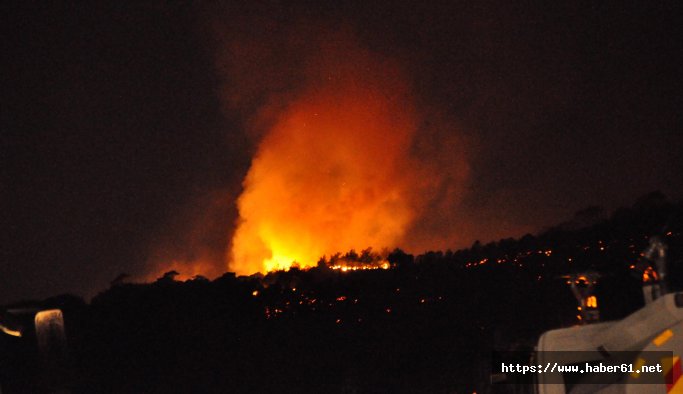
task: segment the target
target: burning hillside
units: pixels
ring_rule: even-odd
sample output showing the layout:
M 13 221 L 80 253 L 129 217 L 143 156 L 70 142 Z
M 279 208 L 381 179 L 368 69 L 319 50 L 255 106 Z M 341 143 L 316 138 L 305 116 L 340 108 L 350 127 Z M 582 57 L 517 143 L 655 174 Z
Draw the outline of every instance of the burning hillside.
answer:
M 408 79 L 402 69 L 393 62 L 360 48 L 347 37 L 324 45 L 305 63 L 303 88 L 282 106 L 276 116 L 267 111 L 273 122 L 261 140 L 243 184 L 244 190 L 238 201 L 239 220 L 228 257 L 232 270 L 240 274 L 246 274 L 289 268 L 294 262 L 303 267 L 314 265 L 321 256 L 355 248 L 373 247 L 377 249 L 396 246 L 403 241 L 411 226 L 422 213 L 441 177 L 432 173 L 433 166 L 417 159 L 415 155 L 419 139 L 425 137 Z

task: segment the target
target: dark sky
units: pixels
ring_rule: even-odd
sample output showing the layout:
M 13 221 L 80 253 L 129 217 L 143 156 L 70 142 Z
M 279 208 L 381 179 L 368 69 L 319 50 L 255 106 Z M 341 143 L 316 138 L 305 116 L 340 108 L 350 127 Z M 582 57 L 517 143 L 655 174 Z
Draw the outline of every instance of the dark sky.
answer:
M 568 1 L 516 4 L 507 1 L 434 3 L 428 6 L 358 2 L 305 3 L 273 2 L 244 7 L 149 1 L 134 5 L 103 1 L 87 5 L 3 3 L 0 156 L 0 303 L 67 292 L 93 296 L 121 272 L 144 276 L 149 260 L 207 253 L 219 261 L 224 254 L 236 217 L 234 203 L 258 139 L 244 131 L 247 115 L 239 108 L 226 109 L 222 94 L 227 80 L 215 63 L 221 45 L 216 26 L 238 37 L 256 32 L 267 41 L 271 24 L 307 23 L 349 26 L 368 49 L 399 60 L 407 69 L 420 100 L 447 113 L 471 142 L 469 183 L 457 214 L 466 233 L 454 247 L 532 232 L 570 218 L 575 211 L 590 205 L 604 205 L 608 210 L 633 203 L 638 196 L 659 189 L 674 199 L 683 197 L 683 149 L 681 7 L 676 1 L 599 3 Z M 264 19 L 264 30 L 252 21 Z

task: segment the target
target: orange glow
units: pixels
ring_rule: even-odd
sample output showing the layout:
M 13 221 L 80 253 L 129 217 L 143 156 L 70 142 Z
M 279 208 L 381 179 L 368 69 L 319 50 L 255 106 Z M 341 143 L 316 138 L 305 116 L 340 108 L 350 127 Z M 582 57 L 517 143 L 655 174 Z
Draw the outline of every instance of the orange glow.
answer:
M 314 266 L 321 256 L 352 249 L 395 247 L 399 245 L 411 224 L 419 213 L 424 198 L 419 191 L 433 183 L 433 177 L 412 158 L 410 152 L 418 125 L 408 87 L 401 71 L 389 62 L 376 59 L 358 48 L 344 48 L 340 54 L 336 47 L 320 60 L 311 63 L 309 87 L 288 104 L 261 141 L 243 184 L 244 190 L 238 201 L 239 220 L 228 256 L 231 271 L 241 274 L 287 269 L 295 262 L 302 268 Z M 359 269 L 352 266 L 332 267 L 344 271 Z M 388 268 L 384 261 L 380 268 Z
M 22 336 L 21 332 L 17 330 L 13 330 L 8 328 L 1 324 L 0 325 L 0 331 L 1 331 L 8 335 L 16 337 L 20 337 Z
M 660 347 L 671 339 L 674 335 L 673 331 L 671 329 L 667 329 L 657 336 L 652 342 L 655 346 Z
M 175 279 L 178 281 L 184 281 L 189 280 L 201 275 L 217 276 L 216 265 L 209 261 L 198 260 L 192 261 L 186 261 L 174 260 L 169 263 L 162 263 L 156 264 L 152 271 L 151 271 L 142 279 L 146 282 L 152 282 L 162 277 L 166 272 L 173 271 L 179 272 Z
M 200 275 L 209 279 L 214 279 L 225 273 L 224 258 L 224 250 L 210 243 L 215 242 L 221 242 L 221 237 L 215 235 L 224 228 L 225 222 L 220 215 L 231 206 L 231 202 L 226 200 L 223 192 L 200 193 L 192 197 L 190 206 L 184 207 L 172 213 L 172 218 L 164 230 L 154 236 L 147 253 L 146 270 L 142 272 L 129 272 L 132 276 L 131 281 L 154 282 L 167 272 L 174 271 L 180 273 L 174 278 L 179 281 L 183 281 L 194 278 Z
M 59 309 L 52 309 L 38 312 L 34 318 L 36 336 L 39 347 L 42 351 L 47 351 L 51 348 L 55 348 L 59 350 L 66 346 L 66 338 L 64 326 L 64 319 L 62 311 Z
M 443 108 L 420 91 L 414 91 L 409 76 L 410 68 L 361 46 L 352 28 L 342 23 L 331 30 L 326 22 L 289 25 L 273 37 L 260 27 L 260 18 L 252 27 L 254 32 L 236 31 L 221 21 L 215 26 L 223 44 L 217 48 L 216 60 L 222 83 L 220 95 L 226 110 L 243 121 L 241 133 L 246 136 L 254 153 L 237 201 L 237 221 L 224 257 L 229 270 L 241 275 L 291 268 L 294 261 L 302 268 L 313 267 L 320 257 L 371 247 L 375 250 L 401 248 L 411 253 L 449 248 L 462 241 L 470 225 L 460 213 L 462 199 L 467 189 L 469 147 L 475 148 L 467 134 L 459 132 L 460 125 L 450 109 Z M 339 266 L 341 272 L 353 270 Z M 390 268 L 387 262 L 381 268 Z
M 650 266 L 644 270 L 642 278 L 643 282 L 656 282 L 658 279 L 657 272 L 653 269 L 654 268 Z
M 330 266 L 329 268 L 334 270 L 338 270 L 344 272 L 361 270 L 365 270 L 388 269 L 389 267 L 389 263 L 385 261 L 381 261 L 377 263 L 356 263 L 350 264 L 343 262 Z
M 61 310 L 57 309 L 51 309 L 38 312 L 34 318 L 36 327 L 39 328 L 48 325 L 52 325 L 63 326 L 63 315 Z
M 597 308 L 597 300 L 596 296 L 589 296 L 586 301 L 586 306 L 589 308 Z

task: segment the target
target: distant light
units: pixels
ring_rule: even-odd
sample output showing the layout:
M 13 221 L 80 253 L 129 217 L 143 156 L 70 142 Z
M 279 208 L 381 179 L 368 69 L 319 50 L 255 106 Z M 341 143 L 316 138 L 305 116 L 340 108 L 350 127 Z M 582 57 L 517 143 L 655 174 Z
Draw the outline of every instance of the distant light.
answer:
M 656 271 L 655 271 L 651 266 L 646 269 L 643 272 L 642 280 L 646 283 L 651 281 L 653 282 L 658 280 L 658 276 Z
M 252 297 L 253 295 L 254 297 L 258 296 L 259 293 L 258 290 L 254 290 L 252 293 Z
M 597 300 L 596 296 L 589 296 L 586 301 L 586 306 L 589 308 L 596 308 L 598 307 Z

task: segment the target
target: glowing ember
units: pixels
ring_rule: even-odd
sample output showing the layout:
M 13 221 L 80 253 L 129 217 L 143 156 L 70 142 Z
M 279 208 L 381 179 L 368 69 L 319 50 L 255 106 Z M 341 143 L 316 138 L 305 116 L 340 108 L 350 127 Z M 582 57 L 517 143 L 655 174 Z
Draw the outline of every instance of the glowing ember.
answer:
M 649 266 L 643 271 L 642 280 L 645 283 L 654 282 L 658 281 L 658 277 L 657 273 L 654 269 L 653 267 Z
M 390 266 L 388 262 L 384 261 L 377 263 L 343 263 L 332 265 L 328 268 L 335 270 L 339 270 L 343 272 L 363 270 L 389 269 Z

